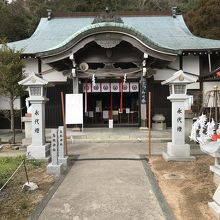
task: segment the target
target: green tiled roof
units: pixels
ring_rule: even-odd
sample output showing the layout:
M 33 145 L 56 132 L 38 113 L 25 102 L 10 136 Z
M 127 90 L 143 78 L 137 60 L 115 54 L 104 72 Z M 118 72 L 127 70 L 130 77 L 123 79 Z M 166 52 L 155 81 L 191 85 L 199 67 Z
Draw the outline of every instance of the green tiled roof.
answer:
M 93 33 L 105 31 L 114 31 L 130 35 L 136 38 L 151 48 L 167 53 L 171 53 L 176 54 L 180 53 L 184 50 L 197 50 L 220 49 L 220 40 L 214 40 L 196 37 L 189 31 L 181 15 L 179 15 L 175 18 L 168 16 L 122 16 L 123 23 L 105 22 L 92 24 L 94 17 L 82 17 L 54 18 L 50 20 L 46 18 L 42 18 L 34 34 L 28 39 L 10 43 L 8 45 L 17 49 L 24 49 L 24 54 L 49 54 L 67 48 L 75 42 Z

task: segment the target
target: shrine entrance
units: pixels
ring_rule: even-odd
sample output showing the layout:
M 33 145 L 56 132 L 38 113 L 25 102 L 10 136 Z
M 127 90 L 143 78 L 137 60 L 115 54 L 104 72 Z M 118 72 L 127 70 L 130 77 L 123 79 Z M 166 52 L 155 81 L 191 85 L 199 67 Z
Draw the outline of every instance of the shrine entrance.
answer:
M 84 119 L 85 127 L 93 127 L 108 126 L 109 119 L 113 119 L 114 126 L 139 126 L 139 82 L 129 82 L 123 83 L 123 87 L 123 91 L 120 91 L 120 85 L 122 85 L 120 82 L 116 82 L 112 83 L 108 82 L 98 82 L 93 85 L 92 83 L 84 82 L 83 85 L 84 107 Z M 87 90 L 85 89 L 87 84 Z
M 171 55 L 151 49 L 147 44 L 138 40 L 129 34 L 130 29 L 121 32 L 112 30 L 104 30 L 100 32 L 98 29 L 91 30 L 90 36 L 85 32 L 78 42 L 72 42 L 69 49 L 50 57 L 45 58 L 45 62 L 49 64 L 53 68 L 61 72 L 66 79 L 66 83 L 64 90 L 70 94 L 83 94 L 83 123 L 85 127 L 108 127 L 109 123 L 109 118 L 113 120 L 114 126 L 135 126 L 144 128 L 147 127 L 147 114 L 148 92 L 152 91 L 152 97 L 155 103 L 152 103 L 152 115 L 157 114 L 164 114 L 169 126 L 170 116 L 170 103 L 167 103 L 167 95 L 169 92 L 168 88 L 162 88 L 160 83 L 165 78 L 163 70 L 175 58 Z M 56 106 L 59 113 L 60 107 L 55 100 L 52 107 L 52 101 L 61 95 L 53 93 L 54 97 L 49 96 L 50 90 L 48 96 L 50 102 L 46 107 L 46 117 L 52 117 L 56 112 Z M 52 122 L 46 126 L 53 127 Z M 59 88 L 60 86 L 58 81 L 56 87 Z M 167 75 L 168 70 L 164 71 Z M 69 84 L 71 88 L 69 92 Z

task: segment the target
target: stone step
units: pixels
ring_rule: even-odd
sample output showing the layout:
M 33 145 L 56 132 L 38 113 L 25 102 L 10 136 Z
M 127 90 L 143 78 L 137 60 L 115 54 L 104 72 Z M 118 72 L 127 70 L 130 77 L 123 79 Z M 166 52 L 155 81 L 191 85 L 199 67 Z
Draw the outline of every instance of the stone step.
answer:
M 85 129 L 83 132 L 79 131 L 73 131 L 72 129 L 68 129 L 67 132 L 67 138 L 69 143 L 73 143 L 94 142 L 105 142 L 103 143 L 109 142 L 113 143 L 114 142 L 144 142 L 148 142 L 148 131 L 144 130 L 140 130 L 139 128 L 124 128 L 122 129 L 118 128 L 114 129 L 100 128 L 96 128 L 92 129 Z M 171 131 L 169 130 L 165 130 L 163 131 L 152 131 L 151 136 L 151 141 L 155 143 L 171 142 Z M 47 141 L 50 141 L 50 131 L 48 131 L 47 134 Z
M 133 143 L 140 142 L 148 142 L 148 137 L 139 137 L 121 136 L 101 136 L 103 137 L 97 136 L 90 136 L 84 135 L 86 136 L 67 136 L 67 139 L 68 143 L 81 143 L 85 142 L 90 143 L 96 143 L 105 142 L 103 143 L 110 142 L 112 143 L 116 142 L 116 143 L 120 141 L 121 142 L 135 142 Z M 171 142 L 171 138 L 153 138 L 152 136 L 151 141 L 153 143 L 162 143 Z M 50 142 L 50 137 L 47 137 L 45 141 Z
M 105 136 L 101 137 L 93 136 L 86 136 L 80 137 L 72 136 L 67 139 L 73 143 L 91 142 L 112 142 L 110 143 L 117 142 L 148 142 L 148 138 L 146 137 L 139 137 L 121 136 Z M 171 140 L 171 138 L 151 138 L 151 142 L 156 143 L 161 143 L 170 142 Z

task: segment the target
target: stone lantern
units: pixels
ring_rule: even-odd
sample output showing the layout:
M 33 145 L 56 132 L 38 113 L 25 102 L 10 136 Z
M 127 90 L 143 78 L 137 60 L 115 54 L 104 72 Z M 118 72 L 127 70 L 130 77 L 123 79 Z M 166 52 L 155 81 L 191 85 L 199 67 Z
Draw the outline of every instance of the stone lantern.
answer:
M 31 116 L 32 114 L 32 141 L 31 145 L 27 146 L 27 156 L 31 158 L 40 159 L 45 159 L 50 156 L 50 144 L 46 144 L 45 141 L 45 103 L 49 100 L 46 96 L 46 87 L 48 86 L 48 82 L 39 75 L 35 74 L 29 76 L 23 80 L 18 83 L 21 85 L 26 86 L 28 87 L 29 97 L 27 100 L 31 103 L 32 111 Z
M 198 77 L 189 75 L 185 73 L 181 70 L 180 70 L 173 74 L 173 76 L 166 80 L 162 82 L 162 85 L 169 85 L 170 92 L 170 96 L 166 98 L 169 99 L 172 103 L 172 142 L 168 142 L 167 145 L 167 152 L 163 152 L 163 158 L 168 161 L 172 160 L 181 161 L 193 160 L 195 158 L 191 156 L 190 155 L 190 145 L 185 143 L 185 106 L 186 100 L 187 102 L 190 97 L 191 96 L 186 95 L 187 89 L 187 84 L 194 83 L 197 81 Z

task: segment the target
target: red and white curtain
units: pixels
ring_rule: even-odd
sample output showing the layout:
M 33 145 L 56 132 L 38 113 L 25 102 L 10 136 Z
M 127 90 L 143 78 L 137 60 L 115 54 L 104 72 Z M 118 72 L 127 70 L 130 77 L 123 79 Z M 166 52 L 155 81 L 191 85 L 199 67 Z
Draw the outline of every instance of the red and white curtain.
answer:
M 129 92 L 130 91 L 129 84 L 130 83 L 124 83 L 123 86 L 123 92 Z
M 111 92 L 120 92 L 120 87 L 119 83 L 111 83 Z
M 96 83 L 95 85 L 92 85 L 92 92 L 96 93 L 97 92 L 101 92 L 101 87 L 100 83 Z
M 84 83 L 83 86 L 83 91 L 85 94 L 86 90 L 86 86 L 87 88 L 87 93 L 90 93 L 91 91 L 91 83 Z
M 111 92 L 116 93 L 121 91 L 120 88 L 120 83 L 116 83 L 118 82 L 114 83 L 96 83 L 93 87 L 92 83 L 87 83 L 87 93 L 96 92 Z M 139 92 L 139 83 L 137 82 L 127 82 L 123 84 L 123 93 L 126 92 Z M 83 86 L 83 91 L 85 94 L 86 90 L 86 83 L 84 83 Z
M 101 83 L 101 92 L 110 92 L 111 91 L 110 84 L 111 83 Z
M 139 90 L 139 86 L 138 82 L 131 82 L 130 85 L 130 92 L 138 92 Z

